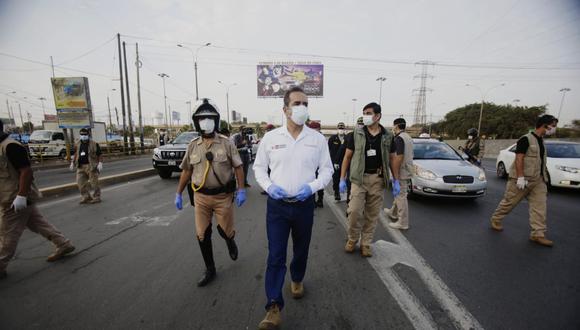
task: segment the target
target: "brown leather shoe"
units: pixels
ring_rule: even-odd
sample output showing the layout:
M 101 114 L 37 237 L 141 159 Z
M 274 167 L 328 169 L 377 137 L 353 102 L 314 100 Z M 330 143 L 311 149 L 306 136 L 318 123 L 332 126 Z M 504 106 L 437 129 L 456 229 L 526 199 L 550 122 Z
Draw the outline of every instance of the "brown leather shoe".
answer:
M 281 323 L 280 309 L 279 309 L 278 305 L 274 304 L 268 308 L 265 318 L 259 323 L 258 329 L 263 330 L 271 330 L 278 329 Z
M 53 262 L 58 260 L 62 258 L 64 256 L 74 251 L 76 249 L 75 248 L 69 241 L 56 249 L 54 253 L 48 256 L 46 260 L 49 262 Z
M 92 204 L 101 203 L 101 201 L 100 197 L 95 197 L 89 202 Z
M 304 287 L 302 282 L 297 282 L 291 281 L 290 287 L 292 296 L 295 299 L 299 299 L 303 297 L 304 295 Z
M 530 238 L 530 242 L 531 241 L 540 245 L 548 247 L 552 247 L 554 242 L 544 237 L 532 236 Z
M 368 257 L 372 257 L 372 254 L 371 249 L 369 245 L 361 245 L 361 256 L 366 258 Z
M 355 249 L 357 241 L 355 241 L 348 239 L 346 244 L 345 247 L 345 252 L 350 253 L 352 253 Z
M 491 229 L 499 232 L 503 231 L 503 227 L 501 223 L 500 222 L 490 221 Z
M 92 199 L 93 198 L 87 197 L 89 198 L 82 198 L 79 202 L 79 204 L 87 204 L 91 203 Z

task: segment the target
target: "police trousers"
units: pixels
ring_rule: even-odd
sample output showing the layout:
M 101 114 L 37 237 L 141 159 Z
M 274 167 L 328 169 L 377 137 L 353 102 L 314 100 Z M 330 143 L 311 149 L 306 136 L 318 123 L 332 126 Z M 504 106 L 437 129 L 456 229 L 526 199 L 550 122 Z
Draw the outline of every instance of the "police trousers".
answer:
M 196 191 L 194 195 L 195 211 L 194 210 L 195 218 L 196 233 L 199 240 L 203 240 L 205 231 L 211 224 L 212 217 L 215 215 L 216 220 L 218 224 L 229 238 L 235 235 L 233 212 L 233 193 L 223 193 L 215 195 L 207 195 Z
M 514 178 L 509 178 L 507 184 L 504 196 L 491 218 L 491 221 L 500 225 L 504 217 L 511 212 L 512 209 L 517 206 L 524 197 L 527 198 L 529 205 L 529 221 L 531 229 L 530 236 L 537 237 L 544 237 L 547 230 L 546 216 L 547 214 L 547 187 L 545 182 L 540 178 L 529 181 L 527 186 L 522 190 L 518 189 L 516 184 L 517 180 Z

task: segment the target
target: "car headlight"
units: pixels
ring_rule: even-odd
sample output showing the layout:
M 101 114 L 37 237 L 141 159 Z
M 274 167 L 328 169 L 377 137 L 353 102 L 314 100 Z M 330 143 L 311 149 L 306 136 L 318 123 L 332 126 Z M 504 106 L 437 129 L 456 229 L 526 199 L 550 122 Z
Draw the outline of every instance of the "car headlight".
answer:
M 480 168 L 479 170 L 479 174 L 478 177 L 479 181 L 486 181 L 486 176 L 484 170 Z
M 566 166 L 560 165 L 556 165 L 555 168 L 562 171 L 573 173 L 578 173 L 579 171 L 579 169 L 577 168 Z
M 430 180 L 435 180 L 437 177 L 437 175 L 431 171 L 425 169 L 417 165 L 415 165 L 415 171 L 416 175 L 422 178 Z
M 155 157 L 160 158 L 161 158 L 161 152 L 159 148 L 154 148 L 153 152 Z

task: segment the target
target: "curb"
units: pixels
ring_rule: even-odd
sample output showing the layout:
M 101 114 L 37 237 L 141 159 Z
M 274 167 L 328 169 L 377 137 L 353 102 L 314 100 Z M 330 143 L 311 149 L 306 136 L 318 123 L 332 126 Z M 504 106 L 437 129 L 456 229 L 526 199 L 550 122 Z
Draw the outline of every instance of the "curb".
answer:
M 34 171 L 38 171 L 54 169 L 59 168 L 65 168 L 69 166 L 71 162 L 65 161 L 58 161 L 54 163 L 44 164 L 35 164 L 33 163 L 31 167 Z M 114 156 L 105 157 L 107 156 L 103 154 L 103 159 L 108 162 L 112 162 L 126 160 L 144 158 L 153 156 L 150 154 L 146 154 L 142 155 L 133 155 L 120 157 Z
M 105 177 L 99 178 L 99 184 L 101 187 L 110 185 L 131 180 L 142 178 L 158 174 L 155 168 L 148 169 L 107 176 Z M 78 187 L 76 183 L 69 183 L 66 184 L 50 187 L 40 189 L 43 198 L 53 197 L 72 192 L 78 192 Z

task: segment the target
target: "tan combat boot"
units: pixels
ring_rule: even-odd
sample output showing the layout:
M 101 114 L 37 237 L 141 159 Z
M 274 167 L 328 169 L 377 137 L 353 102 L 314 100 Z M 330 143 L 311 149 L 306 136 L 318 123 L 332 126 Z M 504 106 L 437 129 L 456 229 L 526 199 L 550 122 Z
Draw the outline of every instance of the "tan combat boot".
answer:
M 345 252 L 350 253 L 352 253 L 355 249 L 357 241 L 348 239 L 346 244 L 345 247 Z
M 554 242 L 544 237 L 535 236 L 531 236 L 529 240 L 540 245 L 548 247 L 552 247 Z
M 260 323 L 258 327 L 258 329 L 263 330 L 271 330 L 278 329 L 281 323 L 280 310 L 278 306 L 279 305 L 273 304 L 268 309 L 265 317 Z
M 302 282 L 297 282 L 291 281 L 290 287 L 292 296 L 295 299 L 299 299 L 303 297 L 304 295 L 304 287 Z
M 369 245 L 361 245 L 361 256 L 366 258 L 371 257 L 372 257 L 372 254 L 371 249 Z
M 57 261 L 67 254 L 72 253 L 75 249 L 75 248 L 69 241 L 61 246 L 56 248 L 56 249 L 52 254 L 47 257 L 46 261 L 51 262 Z
M 491 228 L 492 230 L 500 232 L 503 231 L 503 227 L 501 223 L 502 222 L 491 221 L 490 224 L 491 224 Z

